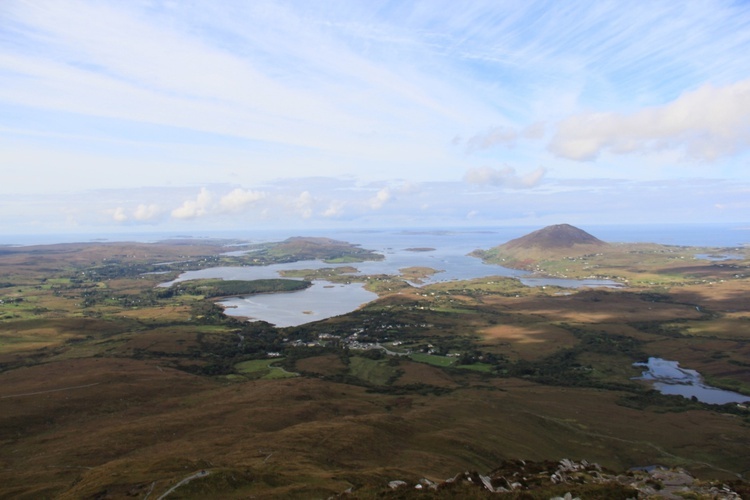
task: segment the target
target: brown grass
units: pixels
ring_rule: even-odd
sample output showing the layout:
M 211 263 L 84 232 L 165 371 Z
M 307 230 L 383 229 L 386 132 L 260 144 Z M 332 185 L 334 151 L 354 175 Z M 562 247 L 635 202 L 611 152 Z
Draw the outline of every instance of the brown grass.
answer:
M 129 310 L 117 311 L 115 315 L 120 317 L 137 319 L 144 322 L 150 322 L 157 321 L 162 323 L 176 321 L 184 321 L 190 318 L 191 314 L 191 310 L 189 306 L 173 305 L 175 306 L 153 307 L 147 307 Z
M 339 356 L 331 354 L 327 355 L 305 358 L 296 362 L 296 369 L 307 372 L 328 376 L 345 373 L 348 369 Z
M 494 344 L 509 345 L 511 350 L 505 354 L 510 354 L 515 358 L 530 360 L 542 358 L 551 354 L 560 349 L 571 347 L 577 343 L 576 337 L 569 332 L 553 325 L 541 323 L 540 324 L 518 325 L 509 324 L 492 326 L 479 331 L 485 344 L 490 346 Z
M 525 380 L 492 378 L 473 372 L 453 371 L 402 359 L 395 368 L 403 372 L 390 391 L 416 385 L 404 394 L 376 393 L 364 387 L 329 382 L 316 378 L 240 381 L 196 376 L 167 367 L 170 359 L 197 347 L 197 334 L 222 335 L 221 330 L 198 326 L 153 326 L 154 322 L 187 319 L 190 310 L 177 306 L 124 311 L 113 308 L 114 320 L 73 317 L 4 320 L 0 337 L 26 339 L 26 349 L 46 345 L 46 351 L 0 351 L 0 362 L 34 364 L 0 372 L 0 496 L 18 498 L 87 498 L 158 497 L 179 480 L 204 468 L 212 473 L 179 489 L 173 496 L 185 498 L 325 498 L 352 488 L 381 488 L 391 480 L 444 479 L 469 468 L 487 472 L 505 458 L 549 459 L 582 458 L 616 469 L 658 463 L 683 466 L 704 475 L 725 477 L 750 470 L 750 433 L 742 418 L 708 411 L 660 413 L 620 407 L 616 391 L 543 386 Z M 515 286 L 520 297 L 508 297 L 512 284 L 483 284 L 479 294 L 454 283 L 429 288 L 436 291 L 462 291 L 462 298 L 423 297 L 424 289 L 384 299 L 373 310 L 404 307 L 415 301 L 460 309 L 418 335 L 472 340 L 476 348 L 534 360 L 576 344 L 576 338 L 559 324 L 565 322 L 584 330 L 635 337 L 649 354 L 676 360 L 709 375 L 749 379 L 741 364 L 748 359 L 749 280 L 737 280 L 673 287 L 667 301 L 657 302 L 628 291 L 582 291 L 565 296 Z M 0 254 L 0 273 L 12 271 L 33 284 L 33 277 L 50 273 L 44 269 L 108 258 L 174 260 L 176 256 L 209 252 L 212 248 L 197 246 L 156 247 L 125 245 L 60 246 L 38 254 Z M 631 373 L 628 357 L 595 353 L 577 360 L 595 366 L 596 376 L 615 381 L 625 380 Z M 299 360 L 298 369 L 324 376 L 338 375 L 348 369 L 339 356 L 325 355 Z M 641 331 L 625 322 L 666 321 L 681 327 L 687 337 L 672 337 Z M 118 279 L 106 285 L 122 292 L 138 291 L 141 284 Z M 64 308 L 70 299 L 54 299 L 38 291 L 38 300 Z M 154 360 L 129 359 L 137 352 L 169 354 Z M 70 338 L 89 338 L 81 344 L 63 344 Z M 449 390 L 436 396 L 430 386 Z M 694 306 L 714 312 L 709 317 Z
M 35 484 L 46 484 L 52 494 L 73 497 L 91 496 L 104 489 L 113 491 L 141 490 L 156 480 L 155 492 L 164 492 L 168 485 L 201 468 L 247 474 L 254 478 L 236 492 L 256 491 L 279 495 L 293 484 L 315 483 L 331 494 L 368 480 L 375 471 L 391 468 L 381 479 L 446 478 L 465 468 L 490 469 L 502 458 L 524 457 L 532 459 L 585 458 L 616 468 L 660 462 L 700 468 L 708 455 L 719 468 L 747 467 L 748 434 L 737 420 L 704 412 L 676 414 L 652 414 L 614 406 L 616 394 L 594 390 L 554 388 L 509 380 L 492 382 L 499 390 L 460 389 L 444 396 L 393 396 L 367 393 L 362 388 L 307 379 L 245 382 L 221 387 L 215 382 L 145 362 L 122 359 L 89 359 L 47 364 L 0 374 L 6 404 L 0 422 L 3 491 L 31 497 L 39 493 Z M 416 368 L 405 366 L 408 376 L 417 377 Z
M 580 323 L 610 323 L 636 321 L 661 321 L 679 318 L 687 319 L 700 317 L 701 313 L 695 310 L 695 306 L 657 302 L 650 302 L 637 295 L 619 292 L 590 291 L 565 296 L 543 297 L 523 297 L 512 301 L 513 309 L 515 313 L 540 315 L 555 321 L 568 321 Z M 507 304 L 509 299 L 495 299 L 490 303 Z
M 403 373 L 394 384 L 396 385 L 427 384 L 432 386 L 454 388 L 458 385 L 454 379 L 447 375 L 445 371 L 434 366 L 423 363 L 412 362 L 407 360 L 400 360 L 399 368 Z

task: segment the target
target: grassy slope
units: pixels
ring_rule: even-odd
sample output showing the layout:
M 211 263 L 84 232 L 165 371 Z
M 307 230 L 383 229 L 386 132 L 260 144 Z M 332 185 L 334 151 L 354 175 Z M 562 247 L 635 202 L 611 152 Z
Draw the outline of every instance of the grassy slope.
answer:
M 288 292 L 301 290 L 309 287 L 312 284 L 308 281 L 288 279 L 262 279 L 246 281 L 242 280 L 201 279 L 182 282 L 177 286 L 188 293 L 197 295 L 201 295 L 206 298 L 210 298 L 267 293 Z
M 403 291 L 348 316 L 314 325 L 313 330 L 387 327 L 390 338 L 402 338 L 415 347 L 429 342 L 448 352 L 473 350 L 508 360 L 507 369 L 526 368 L 515 377 L 500 378 L 469 370 L 446 369 L 405 359 L 372 359 L 353 354 L 346 358 L 329 353 L 297 360 L 295 368 L 316 376 L 277 380 L 249 380 L 191 374 L 184 370 L 213 364 L 217 355 L 205 346 L 224 345 L 237 350 L 237 336 L 232 325 L 206 324 L 212 311 L 194 309 L 201 301 L 191 295 L 162 298 L 148 296 L 157 278 L 130 278 L 84 282 L 72 288 L 65 262 L 81 266 L 85 260 L 76 252 L 50 254 L 43 273 L 16 254 L 0 258 L 0 269 L 14 269 L 0 280 L 15 283 L 0 290 L 1 297 L 22 297 L 25 301 L 3 303 L 0 316 L 0 361 L 6 368 L 0 375 L 0 490 L 4 496 L 81 498 L 105 493 L 111 497 L 160 495 L 179 480 L 204 468 L 212 473 L 177 490 L 185 497 L 269 495 L 304 498 L 339 493 L 350 487 L 381 487 L 392 479 L 446 478 L 470 467 L 486 472 L 504 458 L 552 459 L 585 458 L 617 469 L 653 463 L 680 465 L 706 475 L 730 477 L 730 472 L 748 472 L 749 430 L 742 418 L 699 408 L 675 412 L 658 402 L 621 405 L 624 392 L 603 389 L 608 384 L 631 383 L 633 357 L 657 354 L 727 383 L 749 384 L 747 322 L 750 312 L 746 299 L 750 285 L 742 270 L 672 264 L 671 257 L 639 264 L 646 272 L 678 282 L 679 286 L 623 291 L 587 291 L 561 296 L 554 290 L 528 290 L 515 280 L 485 279 Z M 542 385 L 533 381 L 548 376 L 539 371 L 551 364 L 565 378 L 580 376 L 589 386 Z M 270 359 L 241 364 L 256 374 L 269 369 Z M 158 258 L 168 261 L 186 249 L 160 247 Z M 88 286 L 97 294 L 87 307 L 79 305 Z M 125 246 L 108 249 L 132 256 Z M 57 305 L 41 311 L 29 304 Z M 127 301 L 127 297 L 154 300 L 148 303 Z M 98 248 L 96 262 L 109 256 Z M 708 271 L 725 274 L 695 277 Z
M 616 395 L 588 389 L 558 389 L 512 380 L 494 382 L 489 389 L 459 389 L 442 396 L 396 396 L 369 394 L 362 388 L 307 379 L 256 381 L 222 386 L 202 378 L 140 362 L 108 362 L 104 360 L 81 360 L 45 365 L 3 377 L 4 387 L 11 383 L 25 393 L 48 387 L 38 382 L 54 373 L 60 386 L 73 387 L 96 381 L 97 385 L 37 396 L 16 396 L 12 410 L 2 418 L 4 471 L 0 475 L 5 493 L 39 494 L 40 484 L 73 497 L 90 496 L 106 488 L 111 494 L 135 491 L 143 494 L 152 482 L 157 481 L 157 493 L 192 471 L 205 468 L 253 478 L 231 494 L 239 496 L 261 491 L 281 493 L 293 485 L 317 483 L 329 494 L 342 491 L 351 485 L 382 484 L 393 479 L 446 478 L 467 467 L 486 471 L 503 458 L 556 459 L 570 456 L 586 458 L 616 468 L 656 461 L 705 470 L 704 459 L 719 468 L 734 469 L 748 446 L 747 432 L 730 419 L 706 412 L 655 414 L 613 406 Z M 681 428 L 684 432 L 664 434 L 665 428 Z

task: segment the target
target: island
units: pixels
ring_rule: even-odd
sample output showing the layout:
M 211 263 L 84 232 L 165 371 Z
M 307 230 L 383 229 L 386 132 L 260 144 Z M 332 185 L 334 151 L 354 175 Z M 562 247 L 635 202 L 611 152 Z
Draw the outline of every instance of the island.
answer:
M 297 238 L 261 244 L 232 240 L 182 240 L 151 243 L 85 243 L 0 248 L 0 437 L 0 492 L 7 497 L 152 498 L 178 492 L 184 497 L 313 497 L 416 498 L 428 491 L 455 498 L 508 494 L 592 498 L 631 498 L 685 485 L 696 497 L 718 491 L 748 495 L 750 410 L 743 400 L 719 405 L 658 392 L 642 375 L 642 364 L 656 358 L 673 361 L 708 384 L 750 398 L 750 302 L 750 262 L 747 248 L 720 249 L 598 242 L 564 226 L 521 241 L 475 252 L 479 257 L 547 276 L 601 276 L 624 284 L 619 288 L 526 287 L 517 276 L 495 276 L 420 284 L 415 280 L 441 275 L 427 263 L 389 275 L 358 272 L 356 263 L 384 257 L 355 245 L 322 238 Z M 378 293 L 376 300 L 346 314 L 309 322 L 286 328 L 229 317 L 215 301 L 220 297 L 299 290 L 318 278 L 334 284 L 357 280 Z M 185 272 L 220 266 L 257 267 L 286 262 L 301 262 L 285 276 L 269 280 L 190 280 L 159 287 Z M 309 260 L 328 261 L 321 269 L 304 269 Z M 732 257 L 721 261 L 694 257 L 701 254 Z

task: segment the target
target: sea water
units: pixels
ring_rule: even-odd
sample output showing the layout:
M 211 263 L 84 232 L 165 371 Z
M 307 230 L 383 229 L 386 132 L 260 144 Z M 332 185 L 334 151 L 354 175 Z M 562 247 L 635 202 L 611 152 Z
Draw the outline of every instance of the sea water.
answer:
M 344 264 L 328 264 L 321 261 L 302 261 L 264 266 L 216 267 L 182 273 L 177 279 L 159 285 L 166 287 L 184 281 L 200 279 L 249 280 L 276 278 L 282 277 L 283 271 L 343 267 L 355 267 L 358 275 L 399 275 L 401 269 L 417 266 L 432 268 L 438 272 L 412 285 L 417 286 L 441 282 L 494 277 L 514 277 L 528 286 L 592 287 L 619 286 L 616 282 L 608 280 L 579 280 L 548 278 L 529 278 L 529 272 L 485 263 L 480 259 L 466 255 L 476 248 L 489 248 L 496 239 L 496 235 L 484 233 L 448 231 L 429 232 L 397 231 L 390 232 L 341 235 L 336 236 L 352 243 L 359 234 L 362 247 L 374 250 L 383 255 L 383 260 Z M 349 312 L 375 299 L 377 295 L 363 289 L 360 284 L 335 285 L 321 280 L 329 286 L 314 286 L 304 290 L 280 294 L 265 294 L 227 299 L 219 302 L 225 309 L 226 315 L 266 321 L 277 326 L 295 326 Z M 236 255 L 238 251 L 232 249 L 231 253 Z
M 108 242 L 120 241 L 153 242 L 177 238 L 215 238 L 248 240 L 254 242 L 280 241 L 292 236 L 324 236 L 360 244 L 370 249 L 368 245 L 383 246 L 411 241 L 410 246 L 420 246 L 415 242 L 436 239 L 459 245 L 464 241 L 471 251 L 476 248 L 490 248 L 542 228 L 542 224 L 536 226 L 507 226 L 435 228 L 345 229 L 318 229 L 300 228 L 296 229 L 212 231 L 208 230 L 172 232 L 157 231 L 151 232 L 106 233 L 26 234 L 0 234 L 0 245 L 36 245 L 79 242 Z M 629 243 L 644 242 L 686 246 L 735 247 L 750 245 L 750 222 L 744 223 L 631 225 L 627 224 L 599 225 L 575 225 L 604 241 Z
M 534 228 L 507 228 L 387 229 L 292 232 L 278 231 L 258 233 L 233 233 L 222 236 L 249 240 L 255 243 L 281 240 L 295 235 L 324 236 L 356 244 L 384 255 L 384 260 L 347 264 L 357 268 L 357 273 L 365 276 L 381 274 L 398 275 L 400 269 L 416 266 L 429 267 L 439 272 L 423 280 L 423 284 L 497 276 L 517 278 L 528 286 L 592 287 L 617 286 L 615 282 L 607 280 L 578 280 L 528 277 L 528 272 L 485 263 L 467 254 L 476 249 L 487 249 L 524 235 Z M 349 312 L 374 299 L 375 295 L 361 289 L 361 285 L 349 284 L 348 294 L 339 288 L 315 286 L 306 290 L 278 295 L 269 294 L 223 300 L 228 315 L 264 320 L 279 326 L 293 326 Z M 702 238 L 707 246 L 715 246 L 732 241 L 735 246 L 745 233 L 733 226 L 671 226 L 657 230 L 653 228 L 619 227 L 620 231 L 608 227 L 584 228 L 604 241 L 650 241 L 674 244 L 692 244 Z M 317 261 L 305 261 L 258 267 L 219 267 L 183 273 L 177 280 L 162 285 L 167 286 L 179 281 L 207 278 L 219 278 L 227 280 L 248 280 L 280 277 L 280 271 L 296 269 L 316 269 L 341 266 Z M 227 250 L 236 253 L 237 249 L 233 247 Z
M 320 230 L 297 230 L 205 232 L 192 235 L 197 238 L 218 238 L 247 241 L 253 243 L 280 241 L 293 236 L 322 236 L 344 241 L 381 253 L 386 259 L 352 264 L 360 274 L 396 274 L 405 267 L 420 266 L 433 268 L 439 272 L 424 280 L 424 284 L 495 276 L 514 277 L 531 286 L 617 286 L 614 282 L 603 280 L 568 280 L 552 278 L 530 278 L 527 272 L 485 263 L 467 254 L 476 249 L 488 249 L 529 233 L 540 227 L 473 227 L 469 228 L 407 228 L 360 230 L 354 229 Z M 374 295 L 355 284 L 344 285 L 344 290 L 323 285 L 278 296 L 271 294 L 227 300 L 227 314 L 264 320 L 281 325 L 292 326 L 348 312 L 374 299 Z M 750 225 L 725 224 L 719 225 L 621 226 L 589 226 L 581 228 L 608 242 L 650 242 L 666 244 L 720 247 L 735 247 L 750 242 Z M 316 269 L 336 266 L 316 261 L 257 267 L 221 267 L 183 273 L 176 282 L 191 279 L 214 278 L 248 280 L 279 277 L 279 271 L 287 269 Z M 0 244 L 36 244 L 81 241 L 140 241 L 147 242 L 191 237 L 184 233 L 131 233 L 120 235 L 45 235 L 16 237 L 0 235 Z M 279 310 L 277 303 L 285 303 L 288 311 L 270 314 Z M 238 252 L 237 246 L 227 246 L 227 252 Z M 414 248 L 432 250 L 416 252 Z

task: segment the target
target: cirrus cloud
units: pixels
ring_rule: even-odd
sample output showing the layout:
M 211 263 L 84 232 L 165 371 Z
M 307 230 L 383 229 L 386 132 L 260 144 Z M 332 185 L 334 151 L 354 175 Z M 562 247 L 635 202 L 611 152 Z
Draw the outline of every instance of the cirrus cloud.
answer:
M 464 177 L 464 181 L 470 184 L 483 185 L 502 186 L 517 189 L 525 189 L 534 187 L 540 183 L 546 173 L 545 167 L 540 167 L 524 175 L 519 176 L 513 167 L 507 166 L 501 169 L 497 169 L 485 166 L 476 168 L 469 169 Z
M 535 139 L 540 139 L 544 136 L 545 128 L 544 122 L 535 122 L 519 130 L 512 127 L 504 126 L 499 126 L 491 128 L 484 132 L 475 135 L 466 140 L 466 153 L 469 154 L 499 146 L 504 146 L 507 148 L 514 148 L 520 139 L 532 140 Z M 459 145 L 462 141 L 460 137 L 456 137 L 451 141 L 455 145 Z

